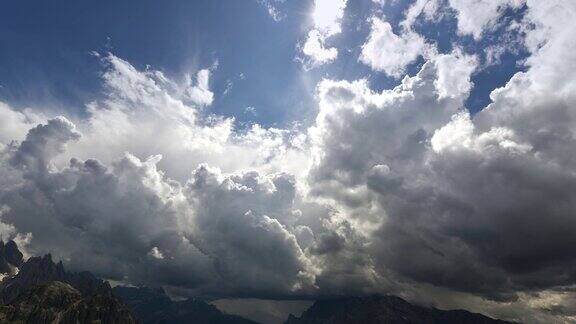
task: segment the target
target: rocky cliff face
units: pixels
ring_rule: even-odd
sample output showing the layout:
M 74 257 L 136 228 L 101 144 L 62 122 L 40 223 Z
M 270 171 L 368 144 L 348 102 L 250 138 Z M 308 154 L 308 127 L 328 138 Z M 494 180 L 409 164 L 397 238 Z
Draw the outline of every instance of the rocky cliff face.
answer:
M 0 255 L 9 265 L 10 270 L 0 284 L 2 306 L 0 306 L 0 323 L 110 323 L 129 324 L 136 323 L 126 305 L 114 295 L 109 285 L 105 282 L 98 279 L 88 272 L 75 273 L 67 272 L 61 263 L 54 263 L 50 255 L 31 258 L 25 262 L 22 261 L 22 255 L 15 245 L 10 243 L 0 245 Z M 12 271 L 19 265 L 19 272 Z M 0 257 L 0 268 L 2 259 Z
M 374 296 L 370 297 L 356 297 L 317 301 L 298 319 L 291 314 L 285 324 L 364 324 L 407 323 L 448 324 L 459 324 L 463 323 L 476 324 L 510 324 L 511 322 L 497 320 L 481 315 L 462 310 L 456 310 L 446 311 L 413 305 L 400 298 L 392 296 Z
M 16 243 L 14 241 L 10 241 L 5 244 L 3 241 L 0 241 L 0 274 L 6 275 L 10 275 L 15 273 L 15 269 L 20 267 L 23 263 L 23 256 L 17 247 Z
M 189 299 L 182 301 L 172 301 L 165 293 L 162 289 L 119 287 L 115 287 L 113 290 L 115 294 L 121 298 L 126 302 L 133 312 L 138 321 L 142 323 L 170 323 L 177 324 L 181 323 L 208 324 L 255 324 L 257 323 L 237 316 L 225 314 L 220 311 L 214 306 L 200 300 L 193 299 Z

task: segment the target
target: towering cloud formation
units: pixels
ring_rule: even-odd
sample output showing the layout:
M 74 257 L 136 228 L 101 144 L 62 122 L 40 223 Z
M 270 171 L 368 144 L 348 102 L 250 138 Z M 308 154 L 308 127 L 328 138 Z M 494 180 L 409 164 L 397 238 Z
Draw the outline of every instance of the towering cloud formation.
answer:
M 95 160 L 80 161 L 73 158 L 67 168 L 52 169 L 50 157 L 69 141 L 79 139 L 69 120 L 59 117 L 31 130 L 25 141 L 12 153 L 11 165 L 21 170 L 27 181 L 16 188 L 3 192 L 3 200 L 10 208 L 3 217 L 20 231 L 33 233 L 33 243 L 40 249 L 52 250 L 69 261 L 73 266 L 92 269 L 111 278 L 145 283 L 154 282 L 203 289 L 207 294 L 236 293 L 247 291 L 270 294 L 282 291 L 286 293 L 314 287 L 314 268 L 301 249 L 295 236 L 289 229 L 298 216 L 292 205 L 295 193 L 294 180 L 289 176 L 280 174 L 263 177 L 254 172 L 236 176 L 222 176 L 218 170 L 202 166 L 193 172 L 191 180 L 184 186 L 167 178 L 156 166 L 162 156 L 153 156 L 143 161 L 130 154 L 113 163 L 111 170 Z M 230 287 L 222 287 L 221 282 L 226 282 Z M 87 252 L 92 258 L 84 258 Z
M 64 152 L 66 143 L 70 141 L 79 139 L 80 135 L 75 130 L 75 125 L 63 117 L 58 117 L 48 121 L 47 125 L 39 125 L 29 131 L 24 141 L 22 142 L 14 153 L 10 161 L 11 165 L 19 169 L 24 170 L 25 174 L 29 174 L 33 176 L 45 174 L 49 171 L 50 163 L 55 156 Z
M 73 123 L 64 117 L 56 117 L 30 129 L 23 142 L 3 147 L 1 171 L 9 175 L 1 180 L 2 218 L 21 233 L 32 233 L 31 249 L 39 253 L 49 251 L 69 262 L 72 267 L 90 269 L 110 278 L 134 282 L 164 284 L 195 290 L 199 293 L 216 296 L 242 294 L 260 295 L 309 293 L 316 289 L 315 282 L 316 268 L 299 243 L 297 235 L 309 246 L 314 240 L 309 227 L 297 224 L 302 213 L 295 204 L 302 199 L 297 193 L 294 176 L 275 172 L 277 161 L 287 158 L 297 161 L 300 153 L 291 153 L 301 142 L 287 131 L 255 127 L 243 133 L 232 133 L 231 121 L 215 117 L 204 120 L 198 116 L 198 107 L 207 104 L 207 72 L 200 71 L 197 85 L 187 88 L 174 83 L 156 71 L 142 72 L 115 56 L 108 56 L 103 59 L 109 66 L 103 76 L 109 94 L 105 100 L 91 104 L 88 119 L 79 121 L 80 134 Z M 224 174 L 217 168 L 201 165 L 182 181 L 174 181 L 158 167 L 163 155 L 148 155 L 151 149 L 166 154 L 166 168 L 179 177 L 181 168 L 190 170 L 200 161 L 216 160 L 221 167 L 238 170 L 250 167 L 255 171 Z M 68 146 L 73 156 L 98 156 L 109 164 L 90 158 L 83 160 L 73 157 L 67 163 L 58 158 Z
M 245 131 L 235 130 L 233 120 L 198 112 L 212 101 L 208 70 L 198 73 L 197 82 L 175 83 L 156 71 L 140 71 L 112 54 L 102 59 L 108 64 L 103 76 L 107 97 L 90 104 L 88 118 L 72 121 L 62 117 L 43 119 L 0 106 L 0 114 L 18 126 L 1 129 L 0 178 L 0 214 L 9 235 L 31 233 L 30 251 L 53 253 L 75 268 L 88 268 L 106 277 L 136 284 L 162 284 L 205 296 L 310 297 L 319 295 L 391 292 L 446 306 L 474 306 L 478 310 L 514 319 L 545 322 L 565 319 L 573 314 L 576 254 L 571 247 L 576 244 L 576 177 L 575 160 L 576 144 L 576 44 L 574 20 L 576 5 L 571 1 L 529 1 L 503 1 L 488 6 L 474 22 L 456 1 L 450 1 L 462 32 L 479 37 L 498 20 L 503 8 L 527 5 L 523 20 L 516 26 L 529 53 L 526 72 L 517 73 L 505 86 L 492 92 L 492 104 L 472 117 L 463 106 L 472 88 L 471 76 L 478 67 L 478 58 L 456 47 L 447 53 L 429 52 L 418 74 L 404 77 L 395 88 L 378 92 L 371 89 L 368 80 L 347 81 L 323 79 L 317 86 L 318 115 L 308 130 L 251 128 Z M 422 37 L 410 28 L 422 11 L 432 16 L 435 7 L 419 0 L 408 12 L 403 33 L 396 35 L 387 23 L 377 18 L 360 59 L 375 69 L 398 77 L 412 58 L 397 62 L 386 56 L 389 37 L 397 50 L 417 52 L 426 44 L 418 40 L 414 51 L 406 37 Z M 332 19 L 316 22 L 330 34 L 338 31 L 343 1 Z

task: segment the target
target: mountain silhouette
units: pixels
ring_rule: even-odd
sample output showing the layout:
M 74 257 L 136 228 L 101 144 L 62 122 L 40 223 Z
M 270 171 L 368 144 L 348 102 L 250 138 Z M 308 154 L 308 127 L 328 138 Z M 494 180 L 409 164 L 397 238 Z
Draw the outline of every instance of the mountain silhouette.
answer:
M 368 297 L 349 297 L 317 301 L 298 318 L 291 314 L 285 324 L 386 324 L 390 323 L 407 324 L 460 324 L 464 323 L 475 324 L 512 324 L 509 322 L 493 319 L 483 315 L 469 312 L 464 310 L 442 310 L 414 305 L 398 297 L 392 296 L 372 296 Z
M 173 301 L 166 295 L 163 289 L 120 287 L 115 287 L 113 290 L 116 295 L 123 299 L 133 312 L 135 316 L 140 322 L 154 324 L 165 323 L 182 324 L 186 323 L 203 324 L 256 324 L 256 322 L 242 318 L 238 316 L 226 314 L 217 309 L 216 307 L 201 300 L 191 298 L 181 301 Z

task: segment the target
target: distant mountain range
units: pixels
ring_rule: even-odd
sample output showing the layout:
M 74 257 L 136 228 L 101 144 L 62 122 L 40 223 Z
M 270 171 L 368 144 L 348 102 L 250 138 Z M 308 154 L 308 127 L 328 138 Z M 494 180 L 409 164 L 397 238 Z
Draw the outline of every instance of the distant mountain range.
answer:
M 122 299 L 123 299 L 132 310 L 139 322 L 144 323 L 164 323 L 183 324 L 187 323 L 202 324 L 257 324 L 256 322 L 233 315 L 224 314 L 214 306 L 200 300 L 190 298 L 182 301 L 172 301 L 165 293 L 162 289 L 119 287 L 114 287 L 113 292 Z
M 494 319 L 482 315 L 462 310 L 451 310 L 447 311 L 413 305 L 398 297 L 392 296 L 373 296 L 369 297 L 351 297 L 327 300 L 317 301 L 298 318 L 291 314 L 285 324 L 382 324 L 386 323 L 411 324 L 415 323 L 438 324 L 460 324 L 464 323 L 477 324 L 512 324 L 508 322 Z
M 65 270 L 62 262 L 54 263 L 50 254 L 40 257 L 32 257 L 25 261 L 21 252 L 13 241 L 5 243 L 0 240 L 0 273 L 4 277 L 0 283 L 0 323 L 71 323 L 130 324 L 136 323 L 149 324 L 185 324 L 256 324 L 258 323 L 235 315 L 226 314 L 204 301 L 192 298 L 181 301 L 171 300 L 162 289 L 123 287 L 111 288 L 108 283 L 97 278 L 89 272 L 72 273 Z M 342 324 L 421 323 L 443 323 L 502 324 L 511 322 L 495 320 L 482 315 L 461 310 L 447 311 L 413 305 L 397 297 L 389 296 L 375 296 L 371 297 L 354 297 L 317 301 L 298 318 L 291 314 L 285 324 Z

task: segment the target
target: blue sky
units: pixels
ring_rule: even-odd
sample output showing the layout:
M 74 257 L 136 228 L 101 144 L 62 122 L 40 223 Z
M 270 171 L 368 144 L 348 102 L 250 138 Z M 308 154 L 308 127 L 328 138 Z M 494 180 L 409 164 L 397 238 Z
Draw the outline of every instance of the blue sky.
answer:
M 312 25 L 311 13 L 313 1 L 272 2 L 283 18 L 277 21 L 268 14 L 264 3 L 257 1 L 194 1 L 172 0 L 163 2 L 147 0 L 138 2 L 105 0 L 96 2 L 65 0 L 42 2 L 30 0 L 8 0 L 2 3 L 0 21 L 0 98 L 16 107 L 43 106 L 82 115 L 85 104 L 101 96 L 100 63 L 90 52 L 111 52 L 140 68 L 149 66 L 177 79 L 218 62 L 210 83 L 216 98 L 209 112 L 235 117 L 239 124 L 255 122 L 267 126 L 285 126 L 293 122 L 309 123 L 318 111 L 314 100 L 315 86 L 322 78 L 354 80 L 367 77 L 375 90 L 389 89 L 400 82 L 380 72 L 375 72 L 357 60 L 369 29 L 368 18 L 374 14 L 385 17 L 396 29 L 411 1 L 391 1 L 381 8 L 367 0 L 350 0 L 342 22 L 343 33 L 333 36 L 329 42 L 342 50 L 334 63 L 306 70 L 298 60 L 299 52 L 298 46 L 304 43 L 307 31 Z M 474 113 L 488 104 L 491 90 L 504 84 L 514 73 L 522 68 L 520 61 L 525 53 L 505 53 L 500 63 L 479 70 L 472 76 L 475 86 L 466 104 Z M 455 16 L 446 15 L 440 23 L 422 23 L 416 27 L 431 42 L 437 42 L 441 52 L 449 52 L 455 44 L 461 45 L 467 53 L 481 54 L 485 47 L 498 41 L 499 32 L 476 42 L 469 36 L 457 36 Z M 408 67 L 408 72 L 414 74 L 422 63 L 422 58 Z M 520 12 L 510 12 L 511 19 Z

